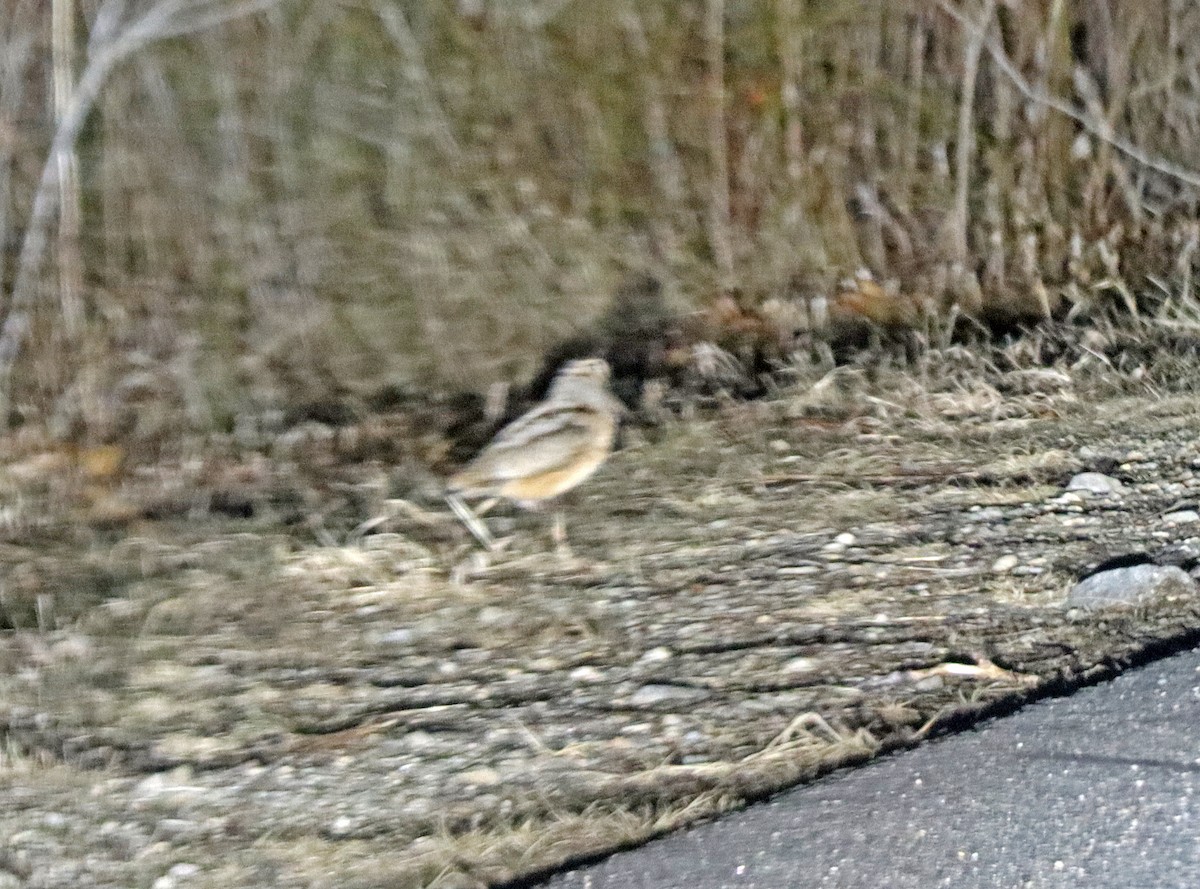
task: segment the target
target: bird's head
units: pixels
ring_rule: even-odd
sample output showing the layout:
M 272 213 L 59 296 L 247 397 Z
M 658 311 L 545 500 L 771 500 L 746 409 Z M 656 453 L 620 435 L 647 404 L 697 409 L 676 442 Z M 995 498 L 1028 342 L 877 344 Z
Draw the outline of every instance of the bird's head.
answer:
M 599 358 L 584 358 L 570 361 L 563 365 L 555 376 L 549 394 L 551 398 L 571 397 L 580 392 L 606 390 L 611 376 L 611 368 L 606 360 Z

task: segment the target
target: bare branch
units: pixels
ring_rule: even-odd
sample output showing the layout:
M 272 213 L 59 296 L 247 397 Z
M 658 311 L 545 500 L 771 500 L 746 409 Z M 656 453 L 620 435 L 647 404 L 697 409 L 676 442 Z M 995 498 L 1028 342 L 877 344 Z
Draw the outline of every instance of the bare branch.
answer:
M 462 151 L 454 135 L 450 122 L 439 101 L 420 46 L 410 27 L 402 9 L 394 3 L 377 0 L 375 7 L 376 13 L 391 38 L 404 57 L 404 75 L 416 91 L 429 116 L 434 123 L 434 135 L 440 150 L 451 160 L 461 159 Z
M 122 27 L 120 22 L 125 0 L 107 0 L 97 15 L 97 29 L 89 40 L 89 54 L 84 69 L 60 118 L 40 176 L 22 246 L 7 316 L 0 330 L 0 408 L 6 407 L 11 383 L 11 371 L 30 329 L 30 312 L 36 301 L 36 285 L 44 261 L 51 224 L 59 207 L 58 180 L 59 157 L 73 151 L 82 130 L 113 69 L 136 52 L 159 40 L 181 36 L 218 25 L 238 17 L 265 10 L 281 0 L 241 0 L 215 8 L 209 0 L 161 0 L 135 21 Z M 0 425 L 7 415 L 7 410 L 0 410 Z M 198 7 L 208 7 L 190 16 Z
M 955 257 L 961 262 L 965 262 L 968 254 L 968 232 L 969 228 L 968 205 L 971 160 L 974 146 L 974 97 L 981 53 L 988 29 L 994 16 L 997 0 L 986 0 L 978 23 L 972 30 L 964 53 L 962 93 L 960 99 L 956 150 L 955 227 Z
M 58 244 L 60 301 L 65 328 L 71 337 L 77 333 L 83 321 L 82 291 L 83 287 L 83 261 L 80 251 L 81 217 L 81 198 L 77 155 L 73 149 L 58 155 L 55 160 L 57 165 L 59 216 Z M 51 45 L 54 107 L 55 121 L 60 120 L 69 106 L 75 78 L 76 61 L 75 44 L 76 9 L 74 0 L 51 0 L 52 38 Z
M 15 7 L 10 10 L 9 27 L 0 46 L 0 245 L 7 243 L 9 235 L 9 203 L 16 146 L 15 129 L 17 116 L 25 95 L 27 84 L 26 69 L 32 57 L 35 44 L 33 23 L 37 8 L 37 0 L 17 0 Z M 0 281 L 5 275 L 5 251 L 0 250 Z
M 1027 100 L 1059 112 L 1077 123 L 1091 136 L 1111 146 L 1143 167 L 1153 170 L 1195 188 L 1200 188 L 1200 173 L 1144 151 L 1129 140 L 1112 132 L 1106 123 L 1078 110 L 1065 101 L 1031 85 L 1016 68 L 996 38 L 984 39 L 983 45 L 998 68 Z M 946 0 L 935 0 L 937 7 L 962 27 L 976 35 L 981 29 Z
M 707 122 L 710 169 L 709 176 L 709 238 L 715 261 L 721 276 L 723 288 L 730 285 L 733 271 L 733 253 L 730 238 L 730 207 L 728 151 L 725 116 L 724 54 L 725 50 L 724 0 L 707 0 L 704 26 L 709 108 Z
M 663 87 L 654 66 L 654 57 L 635 3 L 627 2 L 620 11 L 619 19 L 628 44 L 639 66 L 643 100 L 643 120 L 649 151 L 649 165 L 664 203 L 664 220 L 656 225 L 656 236 L 659 241 L 658 248 L 665 257 L 675 258 L 678 251 L 678 235 L 676 229 L 679 212 L 685 201 L 685 176 L 682 163 L 672 141 Z

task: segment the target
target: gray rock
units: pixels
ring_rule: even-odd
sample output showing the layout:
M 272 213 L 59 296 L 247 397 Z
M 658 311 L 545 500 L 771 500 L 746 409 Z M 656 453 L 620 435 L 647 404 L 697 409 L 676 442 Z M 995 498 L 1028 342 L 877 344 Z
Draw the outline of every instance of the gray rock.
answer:
M 1182 524 L 1200 522 L 1200 512 L 1190 509 L 1186 509 L 1167 513 L 1162 516 L 1163 522 L 1167 524 Z
M 1066 487 L 1068 491 L 1076 490 L 1087 491 L 1094 494 L 1110 494 L 1122 492 L 1125 486 L 1117 479 L 1099 472 L 1085 472 L 1077 474 L 1071 478 Z
M 382 633 L 378 638 L 381 643 L 391 645 L 408 645 L 412 643 L 416 637 L 416 633 L 411 628 L 401 627 Z
M 1010 572 L 1019 565 L 1019 558 L 1014 554 L 1009 553 L 1001 556 L 994 561 L 991 567 L 991 573 L 1004 574 Z
M 649 707 L 668 702 L 674 704 L 693 703 L 708 696 L 704 690 L 675 685 L 651 684 L 640 687 L 629 699 L 629 705 L 635 707 Z
M 1004 510 L 998 507 L 991 506 L 989 507 L 975 507 L 963 517 L 964 521 L 984 523 L 1002 523 L 1008 518 Z
M 1121 604 L 1139 604 L 1154 598 L 1167 596 L 1194 595 L 1197 590 L 1197 583 L 1179 567 L 1144 564 L 1100 572 L 1087 578 L 1075 585 L 1068 595 L 1066 603 L 1070 607 L 1097 608 Z

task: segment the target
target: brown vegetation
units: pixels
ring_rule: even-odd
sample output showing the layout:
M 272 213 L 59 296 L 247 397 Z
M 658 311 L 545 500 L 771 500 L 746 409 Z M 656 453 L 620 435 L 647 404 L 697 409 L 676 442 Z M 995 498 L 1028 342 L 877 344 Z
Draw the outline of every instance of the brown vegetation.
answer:
M 113 439 L 148 402 L 159 405 L 167 427 L 231 428 L 243 414 L 401 383 L 472 389 L 531 370 L 548 349 L 599 316 L 631 270 L 655 275 L 674 314 L 737 300 L 741 312 L 771 301 L 809 324 L 808 302 L 829 303 L 862 268 L 899 303 L 840 299 L 832 308 L 906 326 L 927 312 L 1000 318 L 1083 317 L 1111 306 L 1188 321 L 1197 242 L 1197 175 L 1186 168 L 1197 125 L 1200 8 L 1180 3 L 942 0 L 805 2 L 800 0 L 382 2 L 143 0 L 133 3 L 14 0 L 0 19 L 0 241 L 4 246 L 0 363 L 14 362 L 12 418 Z M 39 220 L 51 223 L 47 265 L 23 285 Z M 56 186 L 34 207 L 44 165 Z M 93 108 L 71 105 L 91 90 Z

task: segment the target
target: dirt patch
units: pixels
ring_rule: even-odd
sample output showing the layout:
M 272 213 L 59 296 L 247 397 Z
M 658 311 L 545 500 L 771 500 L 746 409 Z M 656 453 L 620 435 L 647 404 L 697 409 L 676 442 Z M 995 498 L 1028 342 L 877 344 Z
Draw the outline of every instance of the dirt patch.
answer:
M 1192 552 L 1200 530 L 1162 518 L 1200 496 L 1200 413 L 1192 396 L 1146 391 L 1136 379 L 983 368 L 951 353 L 914 371 L 796 370 L 796 383 L 768 399 L 627 431 L 624 447 L 568 507 L 574 560 L 558 560 L 548 540 L 548 516 L 500 514 L 488 521 L 509 547 L 486 557 L 429 495 L 437 485 L 382 460 L 344 458 L 347 438 L 372 436 L 371 429 L 316 435 L 270 454 L 214 444 L 204 456 L 148 464 L 107 483 L 76 472 L 71 484 L 8 473 L 13 499 L 0 553 L 7 569 L 0 597 L 0 724 L 5 742 L 0 759 L 0 886 L 476 886 L 499 883 L 667 830 L 1033 697 L 1111 674 L 1152 649 L 1197 638 L 1200 602 L 1188 600 L 1089 614 L 1063 608 L 1066 591 L 1086 566 L 1131 550 Z M 1063 492 L 1067 478 L 1082 470 L 1107 471 L 1126 485 L 1118 498 Z M 139 502 L 174 478 L 171 510 L 95 513 L 95 504 Z M 240 511 L 222 511 L 216 489 L 237 493 Z

